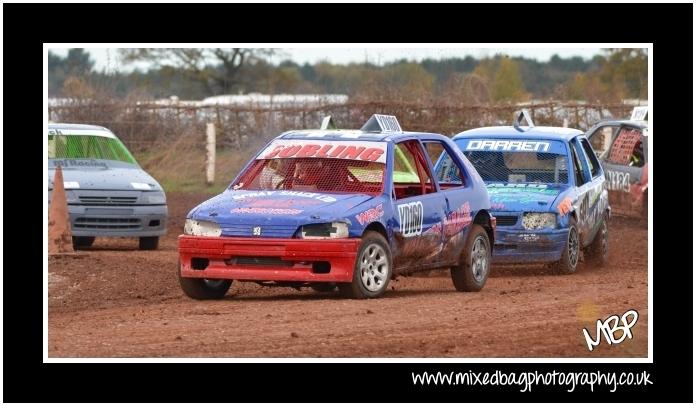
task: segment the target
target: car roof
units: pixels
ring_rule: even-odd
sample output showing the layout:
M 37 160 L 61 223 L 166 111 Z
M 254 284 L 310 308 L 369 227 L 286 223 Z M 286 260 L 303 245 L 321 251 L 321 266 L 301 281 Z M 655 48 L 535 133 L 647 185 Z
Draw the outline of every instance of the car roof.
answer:
M 583 134 L 581 130 L 563 127 L 550 127 L 546 126 L 524 127 L 502 126 L 494 126 L 490 127 L 485 127 L 477 128 L 461 132 L 453 137 L 455 141 L 459 139 L 487 137 L 488 138 L 508 138 L 531 139 L 542 139 L 564 141 L 568 141 L 577 136 Z
M 637 127 L 643 129 L 648 127 L 648 122 L 644 120 L 617 119 L 608 119 L 602 120 L 594 124 L 591 128 L 594 128 L 599 126 L 614 125 L 629 125 Z
M 79 124 L 61 123 L 48 123 L 48 130 L 56 130 L 72 135 L 82 135 L 99 136 L 111 138 L 116 138 L 115 134 L 105 127 L 96 125 Z
M 58 123 L 51 123 L 47 125 L 49 129 L 60 130 L 94 130 L 109 131 L 108 129 L 102 126 L 83 124 Z
M 330 129 L 326 130 L 301 130 L 289 131 L 280 135 L 275 139 L 304 139 L 342 141 L 370 141 L 393 142 L 397 142 L 403 139 L 412 138 L 448 138 L 441 134 L 414 132 L 367 132 L 359 130 L 335 130 Z

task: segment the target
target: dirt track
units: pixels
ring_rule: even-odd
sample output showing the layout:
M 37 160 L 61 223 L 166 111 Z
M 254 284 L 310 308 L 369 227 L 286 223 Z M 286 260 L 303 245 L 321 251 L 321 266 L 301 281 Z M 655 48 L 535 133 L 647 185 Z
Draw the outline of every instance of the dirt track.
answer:
M 647 226 L 642 222 L 615 217 L 610 224 L 610 264 L 604 269 L 594 269 L 581 263 L 576 274 L 568 276 L 553 275 L 546 267 L 494 268 L 483 291 L 476 293 L 459 293 L 454 290 L 448 273 L 438 272 L 422 277 L 403 277 L 393 282 L 384 298 L 376 300 L 346 300 L 333 293 L 317 293 L 309 289 L 271 288 L 235 282 L 225 300 L 199 302 L 187 298 L 181 291 L 176 278 L 176 240 L 188 210 L 204 199 L 204 195 L 170 194 L 168 234 L 156 252 L 138 251 L 136 239 L 97 239 L 93 248 L 76 257 L 50 258 L 49 263 L 49 357 L 589 357 L 647 357 L 647 281 Z M 592 352 L 588 350 L 581 330 L 587 326 L 594 338 L 596 320 L 623 313 L 634 308 L 641 316 L 632 330 L 633 338 L 611 347 L 605 340 Z

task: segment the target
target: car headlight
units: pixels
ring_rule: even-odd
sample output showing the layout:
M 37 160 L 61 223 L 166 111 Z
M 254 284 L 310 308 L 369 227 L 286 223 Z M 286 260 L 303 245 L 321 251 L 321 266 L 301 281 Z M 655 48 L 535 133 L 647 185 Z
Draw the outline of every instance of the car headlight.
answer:
M 184 229 L 184 233 L 188 235 L 199 236 L 217 237 L 221 235 L 221 229 L 218 223 L 207 221 L 202 221 L 191 219 L 186 219 Z
M 522 221 L 523 228 L 530 230 L 548 228 L 556 228 L 556 215 L 553 213 L 524 213 Z
M 333 223 L 313 224 L 305 225 L 300 228 L 300 237 L 304 239 L 316 239 L 339 238 L 348 238 L 348 226 L 346 223 L 338 222 L 331 222 Z
M 160 192 L 145 193 L 145 201 L 149 204 L 165 204 L 166 202 L 166 197 L 164 193 L 165 192 L 158 191 Z

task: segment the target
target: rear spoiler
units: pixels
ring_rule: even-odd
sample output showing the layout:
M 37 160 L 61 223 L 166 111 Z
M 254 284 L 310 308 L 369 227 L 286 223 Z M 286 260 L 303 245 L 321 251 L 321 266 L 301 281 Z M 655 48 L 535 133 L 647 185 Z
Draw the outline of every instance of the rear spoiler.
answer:
M 334 122 L 331 115 L 330 115 L 323 118 L 320 129 L 324 130 L 333 129 L 337 129 L 337 127 Z
M 633 110 L 631 115 L 630 120 L 636 121 L 647 120 L 648 114 L 648 106 L 636 106 Z
M 399 123 L 396 117 L 392 115 L 373 114 L 368 120 L 360 129 L 361 131 L 368 132 L 376 132 L 380 133 L 389 132 L 403 132 Z M 338 129 L 331 115 L 323 117 L 320 129 L 323 130 L 331 130 Z
M 523 109 L 521 111 L 517 112 L 514 113 L 513 123 L 513 127 L 520 131 L 524 131 L 521 127 L 521 120 L 524 118 L 527 123 L 528 127 L 532 128 L 535 126 L 528 111 L 529 110 Z
M 360 131 L 371 132 L 403 132 L 399 123 L 395 116 L 391 115 L 373 114 L 369 120 L 361 127 Z

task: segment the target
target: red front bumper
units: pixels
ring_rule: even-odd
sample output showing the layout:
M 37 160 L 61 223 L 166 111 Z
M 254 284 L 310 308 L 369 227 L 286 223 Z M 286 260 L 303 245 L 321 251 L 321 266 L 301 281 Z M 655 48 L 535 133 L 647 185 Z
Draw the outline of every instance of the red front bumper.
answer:
M 352 278 L 356 255 L 361 240 L 357 238 L 321 240 L 250 238 L 236 237 L 202 237 L 186 235 L 179 235 L 178 242 L 182 277 L 267 281 L 324 282 L 350 282 Z

